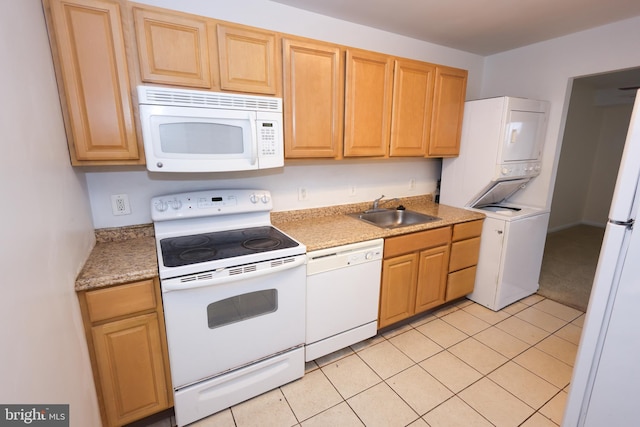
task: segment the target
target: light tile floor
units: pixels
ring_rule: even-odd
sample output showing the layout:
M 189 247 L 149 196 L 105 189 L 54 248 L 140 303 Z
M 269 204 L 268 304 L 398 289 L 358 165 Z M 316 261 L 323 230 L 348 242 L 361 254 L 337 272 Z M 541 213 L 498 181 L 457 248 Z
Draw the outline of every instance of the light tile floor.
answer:
M 299 426 L 304 427 L 323 426 L 413 426 L 501 426 L 543 427 L 560 425 L 585 313 L 534 294 L 495 313 L 467 299 L 370 339 L 309 363 L 303 378 L 220 412 L 191 425 L 197 427 Z

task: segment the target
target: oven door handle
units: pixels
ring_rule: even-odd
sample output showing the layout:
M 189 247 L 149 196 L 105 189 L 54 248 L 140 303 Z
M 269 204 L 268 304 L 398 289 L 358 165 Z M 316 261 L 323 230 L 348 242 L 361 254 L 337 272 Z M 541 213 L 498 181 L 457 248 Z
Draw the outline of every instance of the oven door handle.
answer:
M 184 278 L 165 279 L 161 281 L 161 286 L 162 292 L 178 291 L 225 284 L 237 281 L 251 279 L 277 273 L 282 271 L 291 269 L 306 264 L 306 255 L 300 255 L 293 258 L 293 261 L 284 261 L 278 265 L 274 265 L 273 263 L 280 260 L 272 261 L 271 267 L 259 269 L 253 271 L 243 272 L 231 275 L 225 275 L 221 277 L 215 277 L 191 280 L 183 282 Z M 224 270 L 234 270 L 241 267 L 232 267 Z M 202 274 L 197 276 L 203 276 L 206 274 Z

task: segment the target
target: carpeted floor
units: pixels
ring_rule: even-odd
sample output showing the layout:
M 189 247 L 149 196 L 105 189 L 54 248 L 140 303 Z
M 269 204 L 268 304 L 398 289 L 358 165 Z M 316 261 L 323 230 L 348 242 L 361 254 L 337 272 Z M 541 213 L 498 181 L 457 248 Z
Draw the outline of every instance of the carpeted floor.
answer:
M 586 311 L 605 228 L 584 225 L 579 225 L 548 234 L 543 257 L 538 293 L 543 296 L 582 311 Z

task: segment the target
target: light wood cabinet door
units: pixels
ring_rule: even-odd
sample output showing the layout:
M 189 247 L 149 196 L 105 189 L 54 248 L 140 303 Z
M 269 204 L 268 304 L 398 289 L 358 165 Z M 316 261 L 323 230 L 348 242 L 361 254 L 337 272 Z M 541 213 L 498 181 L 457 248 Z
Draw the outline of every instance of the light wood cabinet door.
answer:
M 133 11 L 142 82 L 166 84 L 198 88 L 211 88 L 213 85 L 210 68 L 209 38 L 207 20 L 185 15 L 146 9 L 135 7 Z
M 347 48 L 346 55 L 344 152 L 345 157 L 365 156 L 380 157 L 388 157 L 389 149 L 390 125 L 392 99 L 393 77 L 393 58 L 384 54 Z
M 72 165 L 143 164 L 142 148 L 136 137 L 125 46 L 119 4 L 110 1 L 100 0 L 44 0 L 52 48 Z
M 221 89 L 226 90 L 273 95 L 277 94 L 277 86 L 280 76 L 278 72 L 280 68 L 276 46 L 277 41 L 275 33 L 259 31 L 236 26 L 217 24 L 218 59 L 220 74 L 220 83 Z
M 415 312 L 419 313 L 442 304 L 445 302 L 445 294 L 448 274 L 449 246 L 443 246 L 426 250 L 420 252 L 419 257 L 419 271 L 417 281 L 417 285 L 415 307 Z
M 415 313 L 416 280 L 417 280 L 419 263 L 417 254 L 413 253 L 384 260 L 383 264 L 381 286 L 380 304 L 378 328 L 382 328 L 407 318 Z
M 449 157 L 458 156 L 460 149 L 460 141 L 465 98 L 466 94 L 467 71 L 438 65 L 435 72 L 434 97 L 430 139 L 427 156 L 432 157 Z
M 96 362 L 102 386 L 104 403 L 109 425 L 118 426 L 137 420 L 167 408 L 169 404 L 162 354 L 160 331 L 157 313 L 152 313 L 103 324 L 92 328 L 96 357 Z
M 173 392 L 171 383 L 162 303 L 159 281 L 155 278 L 120 285 L 90 290 L 78 294 L 79 300 L 102 420 L 104 426 L 121 426 L 146 417 L 169 408 L 173 405 Z
M 435 65 L 423 62 L 400 59 L 395 59 L 394 71 L 393 100 L 391 123 L 390 148 L 390 156 L 426 156 L 430 136 L 431 127 Z
M 344 91 L 343 51 L 338 46 L 292 39 L 283 39 L 283 70 L 284 116 L 285 128 L 284 137 L 286 158 L 342 158 Z

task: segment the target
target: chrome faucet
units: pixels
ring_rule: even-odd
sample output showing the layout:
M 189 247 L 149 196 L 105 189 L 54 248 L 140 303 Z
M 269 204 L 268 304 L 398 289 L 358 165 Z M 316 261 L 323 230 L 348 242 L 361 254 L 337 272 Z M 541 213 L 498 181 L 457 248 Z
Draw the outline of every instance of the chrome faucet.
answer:
M 397 198 L 390 199 L 386 200 L 382 200 L 385 196 L 386 195 L 381 195 L 381 196 L 373 201 L 373 203 L 371 211 L 375 211 L 381 209 L 378 207 L 382 204 L 383 204 L 395 201 L 399 201 L 399 199 Z

